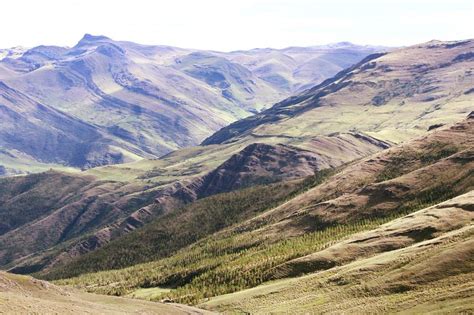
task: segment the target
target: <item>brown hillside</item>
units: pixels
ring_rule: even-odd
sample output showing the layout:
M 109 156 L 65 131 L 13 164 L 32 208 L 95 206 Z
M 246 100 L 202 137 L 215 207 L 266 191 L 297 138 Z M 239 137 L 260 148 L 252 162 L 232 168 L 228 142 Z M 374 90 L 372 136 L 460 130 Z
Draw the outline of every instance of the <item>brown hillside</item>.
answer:
M 62 314 L 137 314 L 210 314 L 211 312 L 183 305 L 173 304 L 166 304 L 106 296 L 102 296 L 80 292 L 72 289 L 59 287 L 50 283 L 29 277 L 0 272 L 0 313 L 5 314 L 49 314 L 53 313 Z
M 386 224 L 376 229 L 354 235 L 324 250 L 290 262 L 275 269 L 275 275 L 286 276 L 304 271 L 313 273 L 300 277 L 275 281 L 247 290 L 214 298 L 200 306 L 226 313 L 237 310 L 254 314 L 283 313 L 303 313 L 308 312 L 337 314 L 349 312 L 362 313 L 398 313 L 415 314 L 422 313 L 439 314 L 468 313 L 472 312 L 474 303 L 473 294 L 474 276 L 473 228 L 472 224 L 474 194 L 470 192 L 438 205 L 417 212 Z M 431 233 L 428 240 L 422 240 Z

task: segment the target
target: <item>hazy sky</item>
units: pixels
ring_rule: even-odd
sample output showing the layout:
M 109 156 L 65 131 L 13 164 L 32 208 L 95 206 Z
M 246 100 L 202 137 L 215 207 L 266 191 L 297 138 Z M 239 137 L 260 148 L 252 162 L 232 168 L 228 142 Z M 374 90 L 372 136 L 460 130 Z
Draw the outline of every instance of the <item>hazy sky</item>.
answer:
M 349 41 L 360 44 L 373 44 L 397 46 L 413 44 L 434 39 L 450 40 L 474 38 L 474 0 L 451 0 L 447 1 L 425 0 L 335 0 L 328 1 L 308 0 L 240 0 L 236 1 L 222 0 L 174 0 L 168 1 L 134 0 L 6 0 L 0 3 L 0 47 L 5 48 L 19 45 L 30 47 L 42 44 L 72 46 L 86 33 L 105 35 L 117 40 L 127 40 L 145 44 L 159 44 L 193 48 L 224 50 L 246 49 L 258 47 L 268 47 L 305 46 L 343 41 Z

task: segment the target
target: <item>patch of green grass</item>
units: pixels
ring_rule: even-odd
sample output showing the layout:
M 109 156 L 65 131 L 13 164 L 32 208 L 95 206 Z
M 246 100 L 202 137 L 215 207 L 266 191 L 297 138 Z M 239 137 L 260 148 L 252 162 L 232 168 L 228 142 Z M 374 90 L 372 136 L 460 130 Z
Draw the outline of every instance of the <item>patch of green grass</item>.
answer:
M 127 295 L 129 297 L 148 300 L 159 300 L 163 297 L 170 293 L 172 289 L 156 287 L 154 288 L 145 288 L 139 289 Z

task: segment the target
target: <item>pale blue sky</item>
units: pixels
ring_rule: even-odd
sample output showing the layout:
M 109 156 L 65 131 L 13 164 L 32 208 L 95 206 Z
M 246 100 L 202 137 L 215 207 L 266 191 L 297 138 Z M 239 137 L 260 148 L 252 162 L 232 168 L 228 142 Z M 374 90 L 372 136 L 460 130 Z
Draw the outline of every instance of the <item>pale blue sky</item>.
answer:
M 451 0 L 447 1 L 425 0 L 335 0 L 328 1 L 308 0 L 241 0 L 237 1 L 215 0 L 175 0 L 169 1 L 133 0 L 16 0 L 1 2 L 0 29 L 0 47 L 5 48 L 19 45 L 29 47 L 42 44 L 72 46 L 86 33 L 105 35 L 117 40 L 126 40 L 147 44 L 159 44 L 202 49 L 229 50 L 269 47 L 306 46 L 343 41 L 365 44 L 397 46 L 414 44 L 434 39 L 449 40 L 474 38 L 474 0 Z

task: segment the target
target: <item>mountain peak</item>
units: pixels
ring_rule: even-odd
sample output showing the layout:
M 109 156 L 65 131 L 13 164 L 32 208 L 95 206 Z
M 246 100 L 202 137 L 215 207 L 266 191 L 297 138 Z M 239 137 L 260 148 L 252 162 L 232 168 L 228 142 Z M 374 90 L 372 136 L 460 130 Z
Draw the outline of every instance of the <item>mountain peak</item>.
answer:
M 78 45 L 84 44 L 87 43 L 103 41 L 108 41 L 112 39 L 102 35 L 93 35 L 86 33 L 78 43 Z

